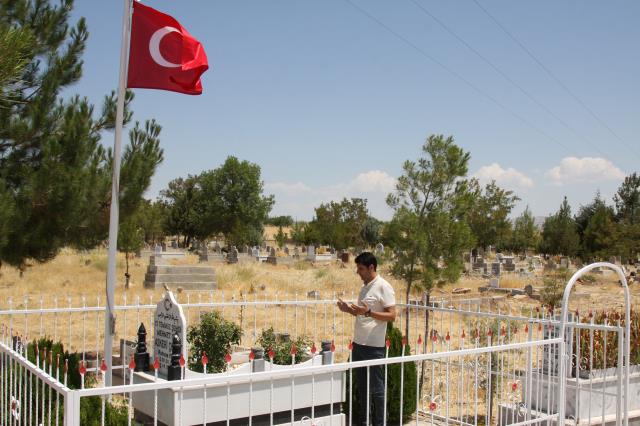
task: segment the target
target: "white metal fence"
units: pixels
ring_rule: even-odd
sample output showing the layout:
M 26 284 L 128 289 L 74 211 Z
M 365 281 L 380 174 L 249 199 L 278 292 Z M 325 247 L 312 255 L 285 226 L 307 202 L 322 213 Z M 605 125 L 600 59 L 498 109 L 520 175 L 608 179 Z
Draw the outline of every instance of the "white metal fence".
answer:
M 333 300 L 225 300 L 183 300 L 188 324 L 196 324 L 202 312 L 217 310 L 249 331 L 241 344 L 250 348 L 262 329 L 270 327 L 296 335 L 307 334 L 315 342 L 333 340 L 332 363 L 322 363 L 322 357 L 312 352 L 310 361 L 292 366 L 275 366 L 266 359 L 264 371 L 253 371 L 255 361 L 224 372 L 199 376 L 188 374 L 181 380 L 168 382 L 150 374 L 133 374 L 127 345 L 122 346 L 121 361 L 113 364 L 120 373 L 121 385 L 103 388 L 101 378 L 105 366 L 100 357 L 102 306 L 78 306 L 29 307 L 29 301 L 1 311 L 2 337 L 0 344 L 0 424 L 131 424 L 143 418 L 151 424 L 189 425 L 194 424 L 352 424 L 358 401 L 353 398 L 354 376 L 363 367 L 367 374 L 366 400 L 370 399 L 370 376 L 377 366 L 384 370 L 384 424 L 400 424 L 402 418 L 413 424 L 502 425 L 568 421 L 587 424 L 628 423 L 630 394 L 640 390 L 629 378 L 640 379 L 640 371 L 629 370 L 629 310 L 598 325 L 593 312 L 574 312 L 570 319 L 568 310 L 571 285 L 588 267 L 574 275 L 566 290 L 562 315 L 543 309 L 516 310 L 513 306 L 489 299 L 435 301 L 429 306 L 400 304 L 397 325 L 404 334 L 400 355 L 370 361 L 351 361 L 352 318 L 336 310 Z M 139 323 L 143 322 L 152 333 L 154 304 L 136 303 L 118 305 L 120 337 L 134 340 Z M 40 337 L 66 342 L 67 354 L 48 346 L 37 348 Z M 365 410 L 365 421 L 373 421 L 374 411 Z M 69 367 L 72 352 L 77 352 L 73 367 Z M 72 383 L 81 371 L 80 383 Z

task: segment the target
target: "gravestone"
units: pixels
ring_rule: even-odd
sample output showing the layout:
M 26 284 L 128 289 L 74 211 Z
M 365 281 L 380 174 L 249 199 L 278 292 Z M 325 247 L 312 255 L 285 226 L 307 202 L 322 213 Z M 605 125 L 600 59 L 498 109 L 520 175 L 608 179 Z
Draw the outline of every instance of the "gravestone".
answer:
M 269 252 L 269 256 L 267 258 L 266 262 L 270 264 L 276 265 L 277 263 L 277 257 L 275 248 L 271 247 Z
M 307 258 L 310 260 L 315 260 L 315 248 L 313 245 L 309 245 L 307 248 Z
M 384 246 L 382 243 L 378 243 L 375 248 L 375 254 L 379 255 L 383 255 L 384 253 Z
M 162 253 L 163 250 L 162 245 L 158 244 L 156 244 L 154 248 L 155 253 Z
M 242 249 L 242 253 L 244 254 L 248 254 L 250 249 L 248 245 L 244 245 Z
M 251 252 L 252 257 L 257 258 L 259 257 L 260 253 L 259 249 L 256 247 L 254 247 Z
M 154 317 L 154 353 L 155 359 L 158 359 L 160 365 L 159 374 L 164 377 L 167 377 L 168 368 L 171 364 L 171 360 L 173 341 L 173 336 L 177 335 L 181 342 L 186 342 L 186 320 L 181 306 L 177 302 L 172 292 L 168 291 L 164 295 L 161 301 L 158 302 Z M 182 344 L 182 354 L 184 359 L 188 359 L 186 349 L 186 344 Z
M 176 240 L 172 240 L 171 243 L 172 250 L 173 249 L 178 249 L 178 242 Z
M 501 272 L 501 266 L 500 262 L 492 262 L 491 267 L 491 274 L 494 276 L 499 277 Z
M 216 241 L 213 248 L 214 252 L 218 254 L 221 254 L 221 248 L 218 242 Z
M 284 248 L 284 252 L 288 257 L 290 253 L 289 250 L 289 249 L 286 245 Z
M 232 264 L 238 263 L 238 251 L 236 247 L 232 246 L 227 255 L 227 263 Z
M 300 251 L 298 247 L 296 246 L 294 249 L 293 257 L 296 259 L 299 259 L 300 253 Z
M 514 272 L 516 267 L 515 263 L 514 262 L 514 258 L 511 256 L 503 256 L 503 260 L 504 262 L 503 267 L 506 272 Z
M 557 269 L 557 265 L 555 261 L 553 259 L 549 258 L 544 267 L 545 270 L 553 270 Z

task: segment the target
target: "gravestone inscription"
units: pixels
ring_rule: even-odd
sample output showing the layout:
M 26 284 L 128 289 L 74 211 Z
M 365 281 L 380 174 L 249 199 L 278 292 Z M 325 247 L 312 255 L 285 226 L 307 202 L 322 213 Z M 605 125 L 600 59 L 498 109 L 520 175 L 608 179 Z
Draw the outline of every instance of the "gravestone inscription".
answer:
M 184 314 L 182 308 L 171 291 L 167 291 L 157 305 L 154 317 L 154 338 L 155 348 L 154 353 L 160 364 L 159 374 L 166 378 L 168 369 L 171 363 L 173 336 L 176 335 L 180 338 L 181 342 L 186 342 L 186 319 Z M 182 344 L 182 353 L 185 359 L 187 359 L 186 344 Z

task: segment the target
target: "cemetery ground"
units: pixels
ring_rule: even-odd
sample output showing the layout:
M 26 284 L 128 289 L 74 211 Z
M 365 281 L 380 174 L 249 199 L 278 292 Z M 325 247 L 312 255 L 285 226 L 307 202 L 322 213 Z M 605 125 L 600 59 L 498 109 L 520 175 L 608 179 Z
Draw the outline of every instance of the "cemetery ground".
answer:
M 352 261 L 347 265 L 337 261 L 314 264 L 305 260 L 299 260 L 286 266 L 246 261 L 235 264 L 213 263 L 218 286 L 212 291 L 188 291 L 172 286 L 179 303 L 186 304 L 219 302 L 290 301 L 312 301 L 309 292 L 317 291 L 319 300 L 331 301 L 338 297 L 353 301 L 361 284 Z M 5 266 L 0 269 L 0 310 L 104 306 L 104 282 L 107 252 L 103 249 L 81 252 L 65 249 L 51 262 L 29 266 L 22 275 L 18 270 Z M 245 351 L 254 346 L 261 331 L 273 326 L 276 332 L 288 332 L 292 337 L 305 335 L 319 347 L 321 340 L 334 340 L 337 346 L 336 361 L 347 361 L 346 346 L 353 333 L 352 316 L 339 314 L 331 302 L 326 304 L 299 306 L 282 304 L 216 308 L 227 319 L 239 324 L 243 330 L 243 337 L 236 350 Z M 474 310 L 473 304 L 480 300 L 483 310 L 508 315 L 534 315 L 541 302 L 521 292 L 528 283 L 538 290 L 543 286 L 543 269 L 524 272 L 501 273 L 500 291 L 483 291 L 490 279 L 478 273 L 465 274 L 459 281 L 434 290 L 431 301 L 441 301 L 440 306 Z M 101 358 L 104 311 L 87 309 L 71 314 L 42 313 L 28 316 L 14 315 L 13 330 L 28 337 L 45 335 L 64 344 L 66 349 L 85 354 L 89 365 L 96 367 L 96 357 Z M 165 292 L 162 288 L 150 289 L 142 286 L 149 259 L 132 257 L 129 262 L 131 278 L 129 290 L 124 288 L 125 255 L 119 254 L 116 306 L 133 306 L 130 311 L 118 311 L 114 347 L 120 339 L 133 340 L 140 321 L 148 324 L 153 321 L 152 309 L 136 309 L 134 305 L 155 305 Z M 622 290 L 613 274 L 592 274 L 577 285 L 572 296 L 572 310 L 583 312 L 588 310 L 619 309 L 623 300 Z M 470 336 L 474 327 L 491 328 L 491 323 L 479 318 L 433 312 L 430 329 L 438 328 L 440 340 L 435 344 L 438 351 L 465 347 L 464 330 Z M 420 333 L 424 338 L 424 316 L 412 314 L 408 340 L 414 354 Z M 382 263 L 378 270 L 395 287 L 397 303 L 404 303 L 404 284 L 390 276 L 387 264 Z M 448 377 L 451 383 L 464 383 L 468 373 L 453 363 Z M 213 308 L 190 307 L 185 309 L 188 324 L 196 324 L 200 314 Z M 467 415 L 472 411 L 471 406 L 461 402 L 452 406 L 448 413 L 451 417 Z M 200 265 L 198 255 L 186 254 L 181 260 L 167 259 L 167 263 Z M 463 400 L 467 388 L 463 386 L 446 387 L 452 400 Z M 510 368 L 514 369 L 527 363 L 524 353 L 512 353 Z M 434 387 L 425 383 L 426 394 L 444 393 L 445 383 L 441 382 Z M 518 333 L 497 344 L 526 340 L 525 333 Z M 630 289 L 635 302 L 640 299 L 640 286 L 631 283 Z M 400 308 L 396 326 L 403 330 L 406 311 Z M 419 301 L 422 295 L 417 292 L 410 297 L 412 301 Z M 487 406 L 481 401 L 475 409 L 482 412 Z M 540 331 L 534 331 L 534 338 L 541 338 Z M 436 369 L 442 368 L 442 364 L 436 364 Z M 510 289 L 519 290 L 512 295 Z
M 308 293 L 318 291 L 317 299 L 331 300 L 338 296 L 345 300 L 355 300 L 361 283 L 352 262 L 346 265 L 338 261 L 322 264 L 313 264 L 305 260 L 300 260 L 290 265 L 272 265 L 258 262 L 231 264 L 213 263 L 218 287 L 212 291 L 186 291 L 177 286 L 171 287 L 180 303 L 280 300 L 298 301 L 312 300 Z M 105 276 L 108 254 L 104 248 L 81 252 L 66 248 L 52 261 L 42 264 L 31 264 L 22 275 L 16 268 L 4 266 L 0 269 L 0 309 L 48 308 L 74 306 L 104 306 Z M 334 336 L 330 336 L 332 323 L 335 319 L 334 309 L 310 306 L 299 310 L 282 306 L 260 308 L 228 309 L 224 316 L 242 326 L 244 333 L 241 346 L 249 347 L 255 343 L 255 335 L 272 324 L 277 332 L 289 332 L 292 336 L 304 334 L 311 338 L 333 338 L 337 343 L 349 341 L 353 330 L 350 318 L 334 327 Z M 524 275 L 517 273 L 502 273 L 499 292 L 481 290 L 488 285 L 489 279 L 478 274 L 465 274 L 458 282 L 434 289 L 431 296 L 433 300 L 442 300 L 443 307 L 454 301 L 492 300 L 490 309 L 504 313 L 524 314 L 541 305 L 540 301 L 525 295 L 511 295 L 506 289 L 522 290 L 529 283 L 537 290 L 543 287 L 543 272 L 541 268 Z M 623 301 L 622 290 L 614 274 L 589 275 L 590 280 L 581 280 L 571 296 L 572 308 L 584 312 L 588 310 L 619 309 Z M 132 257 L 129 261 L 131 280 L 129 289 L 124 288 L 125 255 L 118 253 L 118 279 L 115 298 L 116 305 L 154 304 L 161 299 L 164 288 L 149 289 L 143 286 L 145 272 L 150 259 Z M 44 314 L 40 324 L 26 324 L 32 329 L 45 323 L 46 334 L 60 338 L 63 343 L 69 339 L 73 350 L 83 349 L 73 346 L 75 342 L 96 340 L 96 333 L 103 333 L 103 318 L 95 315 L 81 322 L 78 314 L 68 319 L 51 314 Z M 117 320 L 114 344 L 121 338 L 133 340 L 138 319 L 129 314 L 127 330 L 121 318 Z M 389 275 L 388 264 L 381 264 L 378 271 L 394 286 L 397 303 L 404 303 L 405 294 L 402 282 Z M 198 255 L 188 254 L 182 259 L 165 261 L 176 264 L 198 264 Z M 634 307 L 640 298 L 640 285 L 629 283 Z M 203 311 L 192 309 L 186 311 L 190 324 Z M 415 291 L 410 300 L 421 300 L 421 293 Z M 395 323 L 402 328 L 402 312 Z M 148 318 L 143 317 L 140 321 L 147 322 Z M 411 342 L 418 336 L 410 336 Z

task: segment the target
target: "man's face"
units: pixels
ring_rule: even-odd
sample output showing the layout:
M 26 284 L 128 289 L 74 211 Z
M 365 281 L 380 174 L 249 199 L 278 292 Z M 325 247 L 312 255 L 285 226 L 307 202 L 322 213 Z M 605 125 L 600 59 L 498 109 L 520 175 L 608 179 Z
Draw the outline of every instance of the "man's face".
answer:
M 375 272 L 374 265 L 367 266 L 360 264 L 356 264 L 357 268 L 356 272 L 360 277 L 364 283 L 368 283 L 369 282 L 374 278 Z

